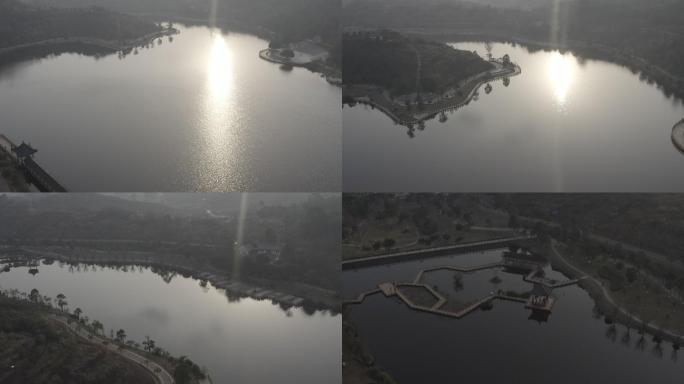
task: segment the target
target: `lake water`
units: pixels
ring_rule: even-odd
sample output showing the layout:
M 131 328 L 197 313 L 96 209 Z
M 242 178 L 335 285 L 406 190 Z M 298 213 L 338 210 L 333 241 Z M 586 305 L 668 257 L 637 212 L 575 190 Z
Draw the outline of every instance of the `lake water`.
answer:
M 680 383 L 684 373 L 684 363 L 673 351 L 671 344 L 663 342 L 659 351 L 648 335 L 642 347 L 637 331 L 632 330 L 627 339 L 625 327 L 617 326 L 614 331 L 593 313 L 594 302 L 578 285 L 553 290 L 558 299 L 546 323 L 527 318 L 532 314 L 521 303 L 494 301 L 490 311 L 475 311 L 459 320 L 412 310 L 396 298 L 389 299 L 380 294 L 371 296 L 345 313 L 355 324 L 362 339 L 379 366 L 384 368 L 400 383 L 441 383 L 452 382 L 483 383 L 648 383 Z M 418 270 L 431 265 L 445 265 L 472 266 L 496 261 L 500 258 L 501 249 L 486 252 L 451 256 L 345 271 L 343 277 L 345 296 L 352 297 L 355 292 L 366 290 L 371 282 L 412 280 Z M 455 296 L 476 296 L 495 287 L 489 280 L 495 273 L 503 280 L 496 288 L 521 292 L 531 289 L 531 285 L 522 281 L 522 276 L 494 270 L 463 274 L 463 287 Z M 453 295 L 452 278 L 440 271 L 425 276 L 424 282 L 438 286 L 440 292 Z M 548 270 L 547 276 L 557 279 L 564 279 L 560 273 Z
M 490 95 L 480 88 L 478 100 L 447 115 L 448 120 L 442 124 L 438 119 L 427 121 L 424 130 L 415 129 L 410 137 L 407 127 L 395 124 L 384 114 L 367 106 L 343 107 L 343 132 L 344 190 L 349 191 L 538 191 L 684 191 L 684 156 L 671 142 L 672 126 L 684 117 L 684 106 L 681 101 L 668 98 L 656 86 L 648 84 L 626 68 L 607 62 L 581 59 L 570 53 L 563 54 L 553 51 L 531 53 L 525 47 L 506 44 L 492 44 L 492 55 L 497 58 L 507 54 L 522 68 L 522 74 L 511 78 L 507 87 L 500 81 L 493 82 Z M 456 48 L 474 51 L 484 57 L 487 52 L 483 43 L 455 43 Z
M 37 161 L 71 191 L 331 191 L 341 189 L 341 91 L 316 74 L 300 67 L 287 72 L 257 56 L 269 43 L 252 35 L 213 31 L 206 27 L 176 27 L 181 33 L 157 46 L 120 58 L 115 54 L 99 58 L 71 53 L 55 57 L 25 61 L 0 70 L 0 131 L 16 143 L 27 141 L 38 149 Z
M 341 316 L 319 311 L 309 315 L 300 308 L 292 308 L 286 311 L 268 301 L 248 299 L 230 302 L 223 291 L 210 287 L 202 288 L 197 280 L 176 276 L 167 284 L 160 276 L 145 268 L 131 268 L 127 272 L 91 267 L 84 271 L 56 264 L 39 266 L 40 273 L 34 276 L 30 275 L 27 268 L 13 268 L 9 273 L 0 273 L 0 289 L 15 288 L 28 293 L 35 287 L 44 295 L 54 297 L 60 292 L 66 295 L 70 310 L 80 307 L 88 318 L 102 321 L 108 334 L 110 329 L 124 329 L 130 339 L 140 342 L 148 335 L 160 346 L 176 357 L 186 355 L 199 365 L 206 367 L 215 384 L 227 383 L 264 384 L 273 383 L 300 384 L 341 383 Z

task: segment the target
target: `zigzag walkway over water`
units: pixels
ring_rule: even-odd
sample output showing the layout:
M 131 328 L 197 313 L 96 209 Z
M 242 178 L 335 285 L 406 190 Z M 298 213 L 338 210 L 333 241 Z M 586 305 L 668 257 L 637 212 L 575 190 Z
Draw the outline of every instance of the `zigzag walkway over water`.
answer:
M 440 266 L 423 269 L 419 271 L 413 281 L 408 283 L 397 283 L 385 282 L 378 285 L 378 289 L 363 292 L 355 299 L 342 302 L 343 306 L 348 305 L 360 304 L 369 296 L 379 293 L 383 293 L 385 297 L 397 297 L 410 308 L 416 310 L 459 319 L 479 308 L 483 307 L 494 300 L 505 300 L 524 303 L 527 309 L 550 311 L 556 299 L 549 295 L 542 305 L 534 302 L 534 295 L 527 296 L 515 296 L 507 294 L 500 290 L 492 293 L 458 310 L 448 310 L 442 309 L 449 299 L 427 284 L 421 283 L 423 276 L 427 273 L 442 270 L 448 270 L 457 272 L 468 273 L 488 269 L 506 267 L 506 262 L 497 262 L 470 267 Z M 577 284 L 580 279 L 574 279 L 562 281 L 558 281 L 538 276 L 538 270 L 531 268 L 530 272 L 523 277 L 524 281 L 552 289 Z M 428 305 L 417 303 L 402 291 L 402 287 L 420 288 L 426 290 L 435 300 L 434 304 Z

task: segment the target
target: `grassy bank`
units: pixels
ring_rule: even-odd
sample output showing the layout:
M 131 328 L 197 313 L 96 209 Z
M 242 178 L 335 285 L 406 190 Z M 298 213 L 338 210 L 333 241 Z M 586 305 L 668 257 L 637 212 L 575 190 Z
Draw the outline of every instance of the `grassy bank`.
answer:
M 72 333 L 47 319 L 47 312 L 33 304 L 0 295 L 0 368 L 0 382 L 11 383 L 57 384 L 61 383 L 104 384 L 125 384 L 130 383 L 155 384 L 153 377 L 144 369 L 99 346 L 84 341 Z

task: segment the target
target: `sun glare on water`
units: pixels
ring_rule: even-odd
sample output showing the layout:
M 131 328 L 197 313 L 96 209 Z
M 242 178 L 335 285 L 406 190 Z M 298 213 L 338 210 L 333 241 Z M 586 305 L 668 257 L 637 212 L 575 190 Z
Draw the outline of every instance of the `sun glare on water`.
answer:
M 213 38 L 213 43 L 209 57 L 208 68 L 208 77 L 209 89 L 212 96 L 218 99 L 224 99 L 229 95 L 232 82 L 232 76 L 233 72 L 232 63 L 232 54 L 229 49 L 224 38 L 220 33 L 216 33 Z
M 242 180 L 239 170 L 240 146 L 240 131 L 238 127 L 239 115 L 234 86 L 234 57 L 230 45 L 224 36 L 218 31 L 213 31 L 206 59 L 206 88 L 202 101 L 203 111 L 200 125 L 201 131 L 198 159 L 195 184 L 194 188 L 204 190 L 222 190 L 238 188 Z
M 568 96 L 573 83 L 575 71 L 577 63 L 572 55 L 564 55 L 557 51 L 552 54 L 547 65 L 547 73 L 551 85 L 554 98 L 556 103 L 561 110 L 565 109 L 568 100 Z

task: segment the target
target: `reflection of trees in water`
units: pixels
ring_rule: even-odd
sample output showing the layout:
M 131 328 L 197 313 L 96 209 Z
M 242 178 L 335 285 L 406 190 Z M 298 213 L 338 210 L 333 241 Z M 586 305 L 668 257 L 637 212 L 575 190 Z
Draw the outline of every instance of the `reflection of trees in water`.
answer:
M 627 346 L 630 344 L 631 340 L 631 329 L 628 327 L 627 327 L 624 332 L 621 338 L 621 343 Z
M 655 343 L 651 351 L 653 355 L 659 358 L 662 358 L 663 356 L 663 349 L 661 343 Z
M 207 279 L 197 279 L 191 274 L 187 272 L 179 272 L 162 267 L 156 266 L 148 266 L 136 264 L 97 264 L 57 261 L 59 268 L 66 268 L 71 273 L 97 271 L 99 266 L 100 271 L 110 270 L 119 272 L 142 273 L 147 269 L 155 274 L 160 276 L 165 283 L 169 284 L 176 276 L 180 276 L 197 280 L 200 287 L 206 294 L 210 289 Z M 321 310 L 314 304 L 306 301 L 301 308 L 307 316 L 313 316 L 316 312 L 329 313 L 333 315 L 339 313 L 334 310 Z M 237 292 L 225 290 L 225 293 L 228 303 L 238 303 L 242 300 L 240 299 L 251 296 Z M 271 300 L 272 305 L 276 305 L 285 312 L 288 317 L 292 317 L 292 304 Z M 65 300 L 64 305 L 67 305 Z
M 315 307 L 308 305 L 304 305 L 302 308 L 304 313 L 308 316 L 311 316 L 315 314 L 317 310 Z
M 606 332 L 605 334 L 607 339 L 614 343 L 616 341 L 617 335 L 617 330 L 615 324 L 611 324 L 606 330 Z
M 454 273 L 453 276 L 453 285 L 454 291 L 458 292 L 464 288 L 463 278 L 461 273 Z
M 225 293 L 228 300 L 228 303 L 238 303 L 241 301 L 242 297 L 243 296 L 239 294 L 228 290 L 226 290 Z
M 163 281 L 168 284 L 178 275 L 175 271 L 167 270 L 169 269 L 160 268 L 152 266 L 150 270 L 156 274 L 161 276 Z
M 635 349 L 642 351 L 644 351 L 644 350 L 646 346 L 646 339 L 643 333 L 640 333 L 640 337 L 635 345 Z

